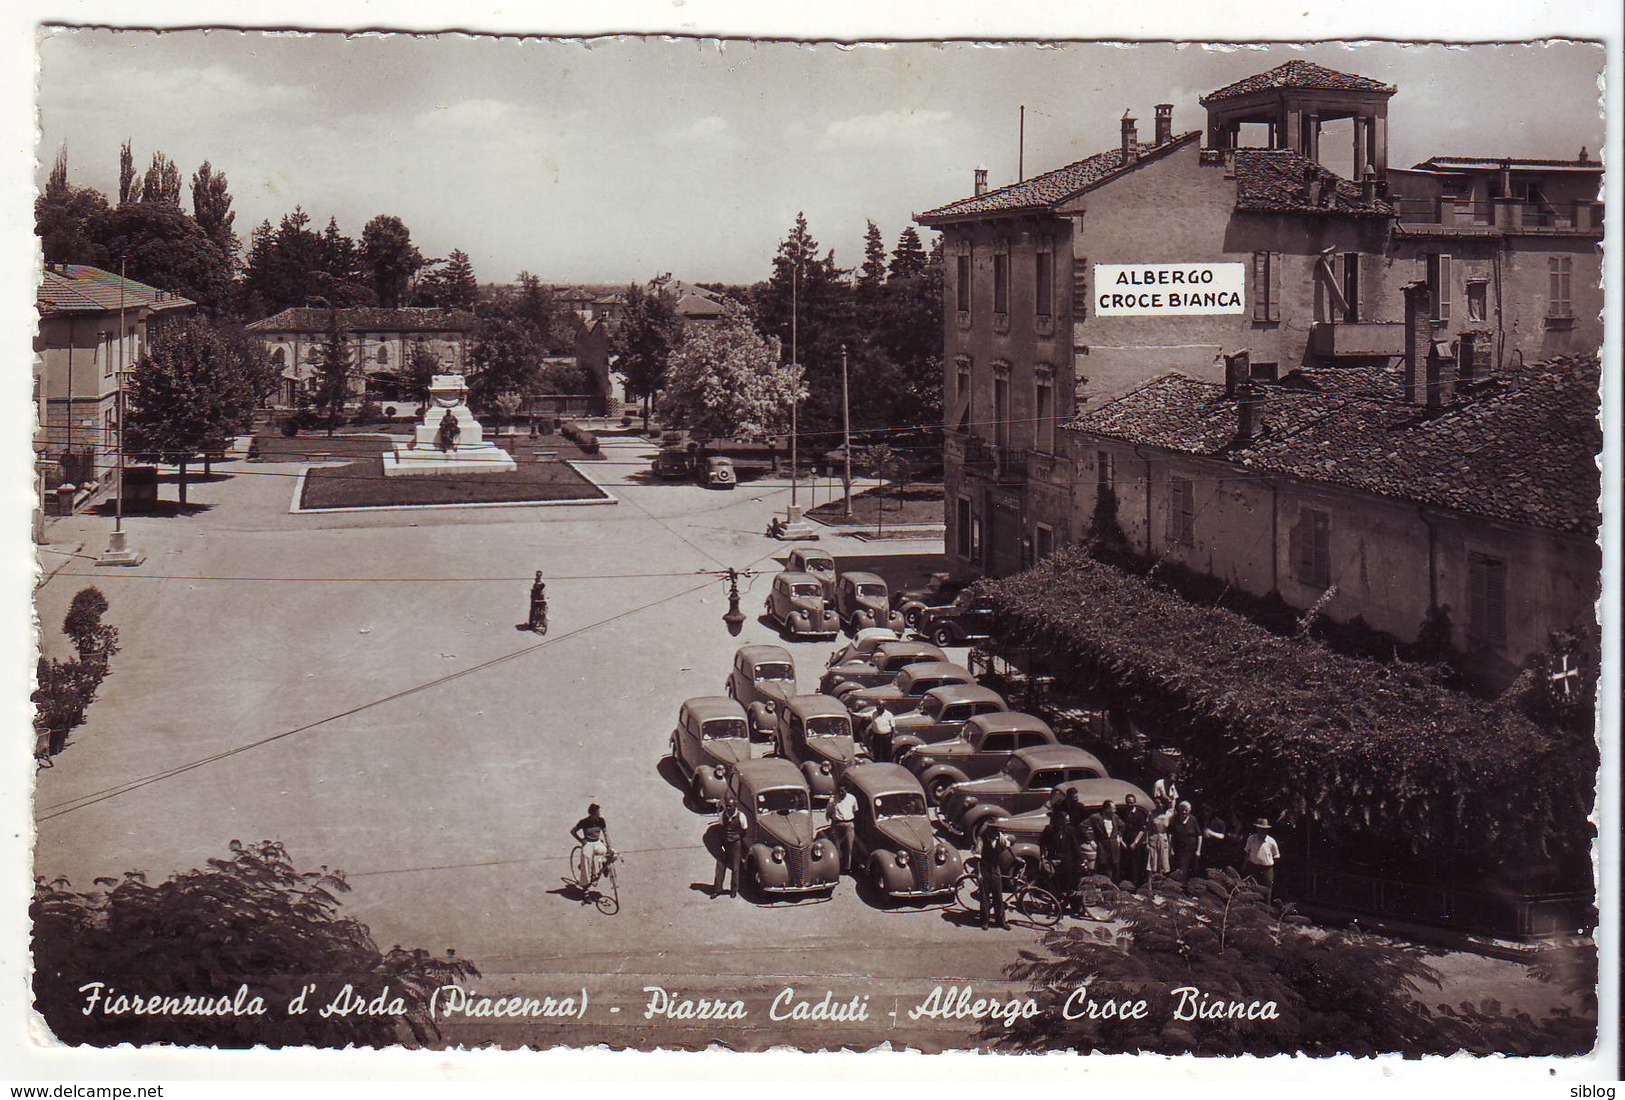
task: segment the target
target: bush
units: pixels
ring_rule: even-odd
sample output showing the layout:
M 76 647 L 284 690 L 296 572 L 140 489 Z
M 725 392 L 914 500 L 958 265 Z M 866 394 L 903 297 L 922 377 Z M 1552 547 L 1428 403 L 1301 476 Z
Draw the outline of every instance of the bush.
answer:
M 562 426 L 562 434 L 585 453 L 591 455 L 598 455 L 600 451 L 600 445 L 597 436 L 573 423 L 567 423 Z
M 366 400 L 361 405 L 357 413 L 352 419 L 352 423 L 356 425 L 364 425 L 378 422 L 383 419 L 381 406 L 377 402 L 370 400 Z
M 49 751 L 52 755 L 61 751 L 67 731 L 81 724 L 102 678 L 103 671 L 100 665 L 79 660 L 62 661 L 40 657 L 37 667 L 38 684 L 31 697 L 36 709 L 33 726 L 39 731 L 49 731 L 52 735 Z
M 288 416 L 283 419 L 279 427 L 280 432 L 284 437 L 291 438 L 296 437 L 302 429 L 302 418 L 297 416 Z
M 105 596 L 95 585 L 82 588 L 73 598 L 62 625 L 62 631 L 82 653 L 89 646 L 101 625 L 101 620 L 109 606 Z

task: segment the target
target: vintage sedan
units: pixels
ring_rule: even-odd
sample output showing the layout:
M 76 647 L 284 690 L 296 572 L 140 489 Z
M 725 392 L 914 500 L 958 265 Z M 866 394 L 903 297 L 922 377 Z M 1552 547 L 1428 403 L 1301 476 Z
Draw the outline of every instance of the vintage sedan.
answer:
M 834 651 L 826 662 L 827 669 L 849 664 L 871 664 L 875 650 L 883 643 L 900 640 L 896 632 L 884 627 L 874 627 L 859 631 L 852 641 Z
M 775 734 L 775 747 L 778 755 L 798 766 L 806 779 L 815 803 L 827 802 L 832 795 L 840 775 L 858 759 L 860 751 L 855 743 L 851 715 L 839 701 L 825 695 L 801 695 L 792 698 L 778 710 Z
M 868 659 L 854 658 L 829 669 L 820 681 L 820 691 L 842 698 L 846 693 L 862 688 L 875 687 L 891 683 L 909 666 L 917 663 L 947 661 L 947 655 L 932 644 L 913 641 L 879 642 Z
M 1009 709 L 1003 698 L 995 691 L 978 685 L 952 684 L 931 689 L 924 696 L 917 710 L 897 718 L 886 754 L 882 755 L 871 737 L 870 749 L 876 759 L 899 760 L 902 754 L 918 746 L 939 744 L 959 737 L 966 722 L 977 716 L 1003 712 Z
M 1063 794 L 1068 790 L 1077 790 L 1079 803 L 1088 814 L 1101 809 L 1105 802 L 1112 801 L 1119 809 L 1125 805 L 1127 796 L 1133 795 L 1141 806 L 1152 805 L 1146 792 L 1128 781 L 1111 778 L 1077 780 L 1062 784 L 1057 793 Z M 1036 868 L 1040 858 L 1042 834 L 1048 823 L 1048 805 L 1000 820 L 1000 828 L 1011 835 L 1015 854 Z
M 971 644 L 990 638 L 995 612 L 988 600 L 963 592 L 952 604 L 941 607 L 926 608 L 915 627 L 919 633 L 940 647 Z
M 835 608 L 843 627 L 851 634 L 868 627 L 885 626 L 899 633 L 906 628 L 903 614 L 891 609 L 887 585 L 884 579 L 873 573 L 861 572 L 841 573 L 836 582 Z
M 688 783 L 693 803 L 702 806 L 718 804 L 726 787 L 728 772 L 738 763 L 751 757 L 749 720 L 743 706 L 734 699 L 716 696 L 688 699 L 681 706 L 676 725 L 671 735 L 671 756 Z
M 731 773 L 728 790 L 730 801 L 741 810 L 745 818 L 743 871 L 746 888 L 767 896 L 832 891 L 840 876 L 840 856 L 835 843 L 818 836 L 809 791 L 801 772 L 791 762 L 774 757 L 740 762 Z
M 825 601 L 821 582 L 813 574 L 785 571 L 774 576 L 766 602 L 765 613 L 789 638 L 810 637 L 832 637 L 839 633 L 840 623 L 836 614 Z
M 928 692 L 936 688 L 953 685 L 974 685 L 976 681 L 972 673 L 962 666 L 943 660 L 911 663 L 901 670 L 892 682 L 845 692 L 838 696 L 846 707 L 855 713 L 879 706 L 897 716 L 917 710 Z
M 1043 808 L 1060 785 L 1079 780 L 1108 778 L 1108 771 L 1096 756 L 1080 748 L 1064 745 L 1050 745 L 1019 750 L 1014 753 L 1002 773 L 952 786 L 939 803 L 940 820 L 949 833 L 975 841 L 985 823 Z
M 745 645 L 738 649 L 726 685 L 726 694 L 745 707 L 753 732 L 763 737 L 769 737 L 774 727 L 777 708 L 797 693 L 795 669 L 790 654 L 779 645 Z
M 837 567 L 835 559 L 831 553 L 826 550 L 815 547 L 798 547 L 791 550 L 787 557 L 785 571 L 807 573 L 819 579 L 823 586 L 826 600 L 834 603 L 837 574 Z
M 855 794 L 858 804 L 854 832 L 854 873 L 861 867 L 876 894 L 898 899 L 925 899 L 952 893 L 963 866 L 959 852 L 936 837 L 928 817 L 924 793 L 915 777 L 895 764 L 863 763 L 848 769 L 840 783 Z
M 1022 749 L 1059 744 L 1058 739 L 1048 724 L 1033 715 L 1003 711 L 978 715 L 964 722 L 957 737 L 934 744 L 921 744 L 894 755 L 898 762 L 918 778 L 933 805 L 939 804 L 954 785 L 1003 773 L 1015 753 Z
M 704 464 L 697 472 L 702 484 L 709 488 L 732 489 L 738 484 L 735 468 L 731 458 L 724 456 L 709 456 L 704 460 Z
M 950 572 L 932 573 L 923 587 L 894 593 L 892 598 L 894 608 L 903 614 L 908 628 L 916 629 L 927 608 L 943 606 L 950 603 L 969 584 L 969 578 L 956 579 Z

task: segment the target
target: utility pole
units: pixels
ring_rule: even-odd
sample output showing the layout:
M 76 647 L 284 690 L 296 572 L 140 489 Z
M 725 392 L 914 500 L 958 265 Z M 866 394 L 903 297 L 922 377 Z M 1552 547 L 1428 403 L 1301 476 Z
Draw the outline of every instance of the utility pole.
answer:
M 852 513 L 851 489 L 852 485 L 852 447 L 850 421 L 848 356 L 847 347 L 842 344 L 842 387 L 843 407 L 844 513 L 846 517 L 851 517 Z
M 1024 146 L 1025 124 L 1025 108 L 1024 104 L 1020 106 L 1018 138 L 1018 182 L 1024 181 Z
M 109 549 L 95 561 L 97 566 L 132 566 L 141 564 L 145 556 L 127 546 L 126 535 L 122 528 L 125 455 L 125 417 L 124 398 L 126 329 L 125 314 L 126 260 L 121 256 L 119 294 L 119 351 L 115 390 L 116 444 L 115 528 L 110 537 Z
M 799 399 L 793 399 L 791 413 L 791 466 L 792 492 L 788 520 L 792 524 L 801 517 L 797 508 L 798 478 L 798 413 Z M 792 293 L 792 366 L 799 367 L 798 330 L 798 290 L 800 263 L 799 256 L 793 270 Z

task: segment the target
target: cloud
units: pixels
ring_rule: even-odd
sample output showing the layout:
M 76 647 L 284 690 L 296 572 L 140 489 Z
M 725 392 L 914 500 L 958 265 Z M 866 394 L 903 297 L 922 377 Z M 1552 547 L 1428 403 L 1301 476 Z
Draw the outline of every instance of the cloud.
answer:
M 939 141 L 945 137 L 945 126 L 954 117 L 951 111 L 907 108 L 900 108 L 836 121 L 827 125 L 821 140 L 825 147 L 882 148 L 903 144 L 920 144 Z
M 681 128 L 664 132 L 656 140 L 659 145 L 670 148 L 700 146 L 710 149 L 738 149 L 744 144 L 727 119 L 717 115 L 708 115 L 700 118 Z
M 313 90 L 295 85 L 255 82 L 243 73 L 225 65 L 192 66 L 175 65 L 159 68 L 113 65 L 99 69 L 85 68 L 72 81 L 52 84 L 51 107 L 63 111 L 119 111 L 146 104 L 180 105 L 213 118 L 228 114 L 300 111 L 317 105 Z
M 418 127 L 450 134 L 483 135 L 498 131 L 507 132 L 525 123 L 526 109 L 511 102 L 486 98 L 464 99 L 448 105 L 438 105 L 420 113 L 414 121 Z

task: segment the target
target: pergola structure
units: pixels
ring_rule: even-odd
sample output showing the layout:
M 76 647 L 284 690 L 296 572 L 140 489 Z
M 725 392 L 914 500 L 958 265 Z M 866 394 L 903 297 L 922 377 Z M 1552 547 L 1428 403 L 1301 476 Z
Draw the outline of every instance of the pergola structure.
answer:
M 1207 109 L 1207 147 L 1219 149 L 1237 149 L 1241 125 L 1261 122 L 1269 126 L 1268 148 L 1292 150 L 1319 165 L 1321 128 L 1329 122 L 1353 118 L 1354 178 L 1385 178 L 1387 167 L 1387 104 L 1397 89 L 1366 77 L 1336 71 L 1302 60 L 1294 60 L 1267 72 L 1251 76 L 1212 93 L 1198 101 Z

